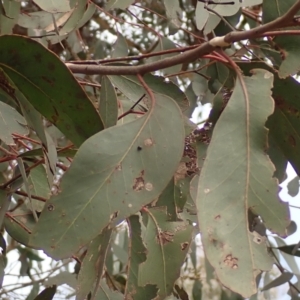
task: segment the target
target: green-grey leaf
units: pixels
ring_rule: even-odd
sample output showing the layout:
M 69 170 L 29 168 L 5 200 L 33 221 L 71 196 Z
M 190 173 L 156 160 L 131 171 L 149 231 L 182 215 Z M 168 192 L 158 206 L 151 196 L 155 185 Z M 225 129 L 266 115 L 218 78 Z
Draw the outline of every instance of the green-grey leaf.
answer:
M 18 17 L 20 13 L 21 2 L 17 1 L 5 0 L 3 0 L 0 6 L 0 34 L 2 35 L 7 34 L 11 34 L 13 30 L 13 29 L 16 24 L 18 20 Z
M 54 0 L 50 1 L 44 0 L 34 0 L 35 4 L 41 8 L 42 10 L 55 14 L 59 12 L 66 12 L 70 10 L 71 10 L 70 4 L 68 0 Z
M 70 5 L 68 0 L 54 0 L 50 1 L 46 0 L 34 0 L 35 4 L 40 7 L 43 11 L 47 11 L 47 12 L 55 14 L 61 12 L 67 12 L 71 10 Z
M 295 258 L 296 255 L 300 257 L 300 251 L 296 249 L 297 250 L 295 254 L 294 253 L 295 256 L 293 256 L 291 254 L 294 249 L 296 245 L 287 245 L 285 241 L 284 240 L 280 238 L 275 236 L 274 239 L 279 249 L 282 248 L 282 252 L 281 252 L 276 248 L 271 249 L 276 256 L 278 260 L 279 259 L 283 258 L 289 267 L 291 271 L 295 274 L 300 274 L 300 270 Z
M 276 169 L 274 173 L 274 177 L 276 177 L 281 184 L 286 178 L 286 174 L 287 164 L 288 162 L 286 157 L 281 149 L 280 145 L 278 144 L 274 138 L 274 135 L 271 135 L 269 131 L 269 134 L 268 139 L 269 145 L 268 152 L 267 152 Z
M 300 108 L 300 85 L 294 78 L 290 77 L 283 79 L 279 79 L 277 75 L 274 75 L 275 79 L 274 82 L 273 95 L 276 105 L 275 112 L 268 118 L 267 126 L 270 131 L 269 133 L 276 142 L 281 151 L 292 165 L 299 176 L 300 174 L 300 158 L 298 154 L 300 149 L 300 124 L 299 120 Z
M 283 54 L 284 58 L 279 68 L 279 70 L 278 74 L 280 78 L 285 78 L 291 75 L 293 75 L 297 74 L 300 69 L 299 54 L 300 41 L 300 37 L 298 36 L 290 35 L 287 35 L 283 36 L 279 36 L 274 39 L 274 42 L 278 45 L 281 50 Z
M 177 212 L 178 214 L 177 203 L 175 202 L 178 202 L 180 196 L 180 191 L 179 187 L 175 185 L 174 179 L 173 177 L 165 189 L 161 194 L 158 199 L 158 200 L 155 205 L 157 207 L 163 206 L 166 207 L 169 220 L 170 221 L 177 221 L 178 217 Z
M 290 196 L 294 197 L 298 194 L 299 190 L 299 176 L 295 176 L 290 182 L 289 180 L 288 186 L 287 184 L 288 193 Z
M 287 0 L 283 1 L 271 0 L 264 0 L 263 3 L 263 22 L 266 23 L 270 22 L 280 17 L 288 11 L 293 4 L 294 6 L 295 0 Z
M 0 36 L 0 66 L 10 79 L 4 78 L 7 82 L 11 80 L 14 84 L 33 106 L 44 116 L 55 125 L 76 145 L 80 145 L 89 137 L 103 129 L 103 124 L 99 115 L 90 100 L 69 70 L 65 66 L 56 55 L 49 51 L 35 40 L 19 36 Z M 14 95 L 14 88 L 12 87 L 10 92 Z M 23 51 L 16 51 L 23 48 Z
M 273 75 L 266 70 L 256 69 L 251 77 L 245 77 L 237 82 L 230 100 L 221 115 L 215 127 L 204 164 L 200 174 L 196 203 L 198 210 L 198 219 L 204 248 L 208 259 L 214 268 L 220 281 L 229 288 L 245 297 L 249 297 L 256 292 L 256 284 L 255 279 L 261 270 L 269 270 L 272 265 L 272 260 L 268 253 L 263 239 L 257 239 L 248 229 L 248 209 L 262 218 L 267 228 L 276 233 L 283 235 L 289 222 L 288 206 L 278 199 L 278 185 L 273 177 L 274 167 L 265 153 L 266 137 L 267 130 L 263 127 L 267 118 L 272 112 L 274 106 L 271 94 Z
M 189 102 L 186 96 L 180 89 L 180 88 L 173 83 L 164 81 L 163 77 L 154 76 L 150 74 L 145 74 L 144 79 L 147 84 L 155 93 L 162 94 L 168 96 L 176 101 L 180 107 L 183 112 L 189 109 Z M 139 81 L 136 76 L 125 75 L 121 76 L 109 76 L 112 82 L 126 97 L 133 101 L 137 101 L 145 92 L 144 89 Z
M 180 5 L 178 0 L 163 0 L 163 1 L 166 11 L 167 16 L 169 19 L 173 19 L 175 22 L 178 18 L 178 15 L 181 11 Z
M 282 251 L 290 255 L 300 257 L 300 252 L 299 247 L 295 247 L 299 245 L 295 244 L 292 244 L 292 245 L 281 246 L 276 249 L 280 249 L 278 250 Z
M 51 24 L 53 24 L 53 18 L 57 21 L 65 14 L 63 13 L 51 14 L 45 11 L 39 11 L 35 12 L 29 12 L 25 14 L 19 14 L 18 21 L 18 25 L 19 25 L 25 28 L 34 29 L 38 28 L 43 29 L 44 29 Z
M 94 3 L 89 2 L 87 3 L 83 1 L 71 1 L 71 8 L 73 9 L 71 14 L 69 17 L 69 12 L 65 13 L 65 16 L 68 16 L 67 20 L 59 30 L 59 35 L 51 36 L 47 36 L 47 41 L 53 44 L 60 42 L 69 36 L 72 31 L 81 27 L 89 20 L 90 20 L 95 11 L 96 7 Z M 46 31 L 54 31 L 55 29 L 52 20 L 51 27 L 47 26 Z
M 168 221 L 168 217 L 165 208 L 150 208 L 147 213 L 147 221 L 146 228 L 144 228 L 142 237 L 147 249 L 147 260 L 139 266 L 139 281 L 140 285 L 155 284 L 159 289 L 157 299 L 164 299 L 172 293 L 174 283 L 180 274 L 180 269 L 183 263 L 189 248 L 192 236 L 193 226 L 186 222 L 185 221 L 173 222 Z
M 0 258 L 0 288 L 2 288 L 3 281 L 5 273 L 4 271 L 7 263 L 6 252 L 6 243 L 5 238 L 4 240 L 2 233 L 0 236 L 0 245 L 1 249 Z
M 102 233 L 92 240 L 89 245 L 87 252 L 82 262 L 80 270 L 78 276 L 76 292 L 76 300 L 82 300 L 86 298 L 90 291 L 91 293 L 94 283 L 97 287 L 97 279 L 100 281 L 105 263 L 107 251 L 110 246 L 110 241 L 112 230 L 110 229 L 104 229 Z
M 71 149 L 57 148 L 57 155 L 60 157 L 74 157 L 77 152 L 77 150 L 75 149 Z M 37 149 L 30 150 L 20 154 L 19 157 L 28 157 L 41 156 L 43 155 L 43 151 L 42 148 L 35 148 Z
M 61 285 L 66 284 L 73 288 L 74 289 L 76 289 L 76 285 L 77 281 L 76 279 L 76 275 L 67 271 L 60 271 L 57 275 L 49 277 L 47 279 L 45 283 L 48 286 L 56 285 L 57 286 Z
M 43 165 L 39 165 L 31 170 L 30 172 L 29 179 L 30 184 L 31 192 L 32 195 L 36 195 L 44 198 L 47 199 L 50 197 L 50 190 L 47 179 L 45 169 Z M 35 210 L 39 212 L 42 211 L 43 208 L 45 204 L 44 202 L 38 200 L 32 199 L 32 204 Z
M 115 90 L 108 77 L 107 76 L 103 76 L 101 82 L 101 89 L 99 107 L 99 112 L 102 118 L 105 127 L 107 128 L 116 125 L 118 116 L 118 102 Z
M 52 138 L 48 132 L 46 131 L 45 130 L 45 135 L 47 142 L 47 147 L 43 147 L 43 153 L 45 161 L 45 164 L 48 182 L 49 183 L 49 187 L 52 187 L 54 178 L 56 172 L 57 154 L 56 147 Z
M 56 286 L 54 285 L 55 286 L 51 286 L 44 289 L 38 296 L 33 299 L 35 300 L 52 300 L 55 295 L 56 291 Z
M 294 78 L 290 77 L 281 80 L 276 73 L 273 73 L 274 77 L 274 86 L 272 95 L 275 101 L 275 111 L 268 119 L 266 125 L 269 129 L 270 143 L 271 147 L 269 153 L 276 166 L 276 171 L 275 175 L 281 182 L 284 178 L 285 168 L 286 163 L 284 157 L 289 161 L 298 175 L 300 175 L 300 157 L 298 154 L 300 150 L 300 124 L 299 120 L 300 108 L 300 84 Z M 265 63 L 256 63 L 254 68 L 262 68 L 267 70 L 273 72 L 272 68 L 268 67 Z M 249 66 L 246 64 L 239 64 L 245 74 L 248 74 L 253 65 Z M 277 147 L 274 145 L 276 140 Z
M 154 52 L 164 51 L 167 50 L 176 49 L 176 46 L 173 41 L 168 38 L 163 36 L 159 38 L 157 45 L 153 51 Z M 181 65 L 175 65 L 171 67 L 170 67 L 160 70 L 164 75 L 173 74 L 174 74 L 180 71 L 181 69 Z M 165 58 L 171 57 L 176 55 L 176 53 L 169 53 L 171 54 L 167 54 L 156 56 L 150 57 L 149 60 L 150 62 L 154 62 L 159 60 L 163 60 Z
M 295 274 L 293 274 L 289 272 L 284 272 L 278 277 L 266 285 L 260 290 L 263 291 L 264 291 L 274 287 L 276 287 L 290 281 L 294 275 Z
M 184 115 L 190 118 L 191 118 L 195 108 L 197 107 L 197 97 L 192 88 L 192 83 L 186 88 L 185 92 L 186 98 L 187 96 L 188 104 L 190 105 L 186 105 L 189 107 L 185 109 L 183 111 Z
M 299 52 L 300 38 L 297 36 L 289 35 L 291 36 L 286 35 L 284 36 L 275 38 L 274 42 L 279 45 L 281 51 L 285 56 L 280 66 L 279 71 L 279 77 L 284 78 L 288 77 L 289 75 L 293 75 L 297 73 L 300 69 L 300 65 L 298 57 Z M 272 21 L 280 17 L 286 13 L 295 2 L 295 0 L 287 0 L 283 1 L 271 0 L 263 0 L 263 19 L 264 23 Z
M 32 105 L 24 96 L 20 91 L 16 90 L 16 98 L 18 99 L 23 115 L 27 122 L 28 126 L 32 128 L 35 132 L 38 137 L 41 141 L 43 146 L 47 148 L 47 140 L 44 127 L 43 124 L 42 116 L 41 115 Z
M 38 219 L 36 212 L 32 203 L 31 193 L 29 185 L 29 181 L 28 178 L 29 172 L 26 173 L 26 168 L 29 167 L 25 164 L 23 162 L 22 158 L 19 158 L 18 156 L 17 160 L 19 169 L 21 174 L 21 178 L 22 178 L 24 182 L 24 186 L 26 193 L 27 193 L 30 206 L 30 208 L 33 214 L 34 218 L 37 223 Z
M 126 40 L 124 36 L 120 33 L 118 33 L 118 37 L 114 45 L 113 44 L 113 48 L 112 57 L 115 58 L 122 57 L 126 57 L 128 54 L 128 45 Z
M 98 291 L 94 298 L 94 300 L 124 300 L 124 295 L 117 291 L 111 291 L 103 278 L 100 283 Z
M 29 294 L 26 298 L 26 300 L 32 300 L 38 295 L 39 291 L 39 283 L 34 282 L 31 290 Z
M 117 8 L 121 9 L 125 9 L 129 6 L 134 3 L 134 0 L 109 0 L 107 4 L 106 5 L 106 10 L 109 10 Z
M 151 284 L 147 284 L 144 286 L 139 286 L 139 268 L 144 261 L 146 261 L 147 255 L 147 250 L 143 242 L 141 234 L 141 224 L 138 215 L 133 215 L 128 219 L 128 223 L 130 234 L 130 242 L 129 251 L 130 259 L 128 267 L 128 277 L 126 285 L 125 298 L 126 299 L 144 300 L 145 299 L 153 299 L 157 296 L 158 289 L 155 285 Z
M 175 172 L 182 156 L 184 143 L 184 125 L 182 116 L 179 108 L 173 100 L 163 95 L 156 95 L 155 103 L 148 113 L 135 121 L 106 129 L 87 140 L 79 149 L 71 166 L 62 179 L 60 188 L 61 192 L 49 200 L 41 215 L 35 231 L 32 236 L 31 244 L 43 249 L 50 255 L 56 258 L 68 257 L 93 238 L 105 227 L 111 223 L 116 223 L 135 213 L 159 196 Z M 51 223 L 52 231 L 48 230 Z
M 10 213 L 11 217 L 11 218 L 7 216 L 5 218 L 4 225 L 7 232 L 11 237 L 20 243 L 24 245 L 28 245 L 30 234 L 29 232 L 31 232 L 36 224 L 32 215 L 32 212 L 23 205 L 15 210 L 14 213 Z
M 15 109 L 8 105 L 3 102 L 0 102 L 0 138 L 5 144 L 10 145 L 15 145 L 14 141 L 12 137 L 12 133 L 17 133 L 21 135 L 27 135 L 29 131 L 28 130 L 26 126 L 26 121 L 23 116 L 18 113 Z

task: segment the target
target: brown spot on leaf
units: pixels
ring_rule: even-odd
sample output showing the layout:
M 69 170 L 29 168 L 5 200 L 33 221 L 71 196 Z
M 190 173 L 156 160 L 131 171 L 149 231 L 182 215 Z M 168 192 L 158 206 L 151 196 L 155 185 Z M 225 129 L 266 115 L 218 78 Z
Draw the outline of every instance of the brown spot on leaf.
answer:
M 279 96 L 280 97 L 274 97 L 275 102 L 277 107 L 279 108 L 283 108 L 284 106 L 285 101 L 284 100 L 283 98 Z
M 76 109 L 81 111 L 84 110 L 84 105 L 85 104 L 81 103 L 76 105 Z
M 48 69 L 51 71 L 55 70 L 55 64 L 51 63 L 48 64 Z
M 152 146 L 154 142 L 153 142 L 152 138 L 148 138 L 144 140 L 144 144 L 147 148 L 148 147 Z
M 234 257 L 230 254 L 228 254 L 225 258 L 223 262 L 224 262 L 225 265 L 233 269 L 237 269 L 238 267 L 238 258 Z
M 297 146 L 296 145 L 296 141 L 294 137 L 295 136 L 289 135 L 288 138 L 288 143 L 293 147 Z
M 138 177 L 134 178 L 134 182 L 132 187 L 134 191 L 139 191 L 143 190 L 145 186 L 145 182 L 143 177 L 144 175 L 144 170 L 142 170 L 139 175 Z
M 187 246 L 188 248 L 189 243 L 187 242 L 183 242 L 185 243 L 181 243 L 181 249 L 182 251 L 186 250 Z
M 217 215 L 217 217 L 216 215 L 214 219 L 216 220 L 220 220 L 221 219 L 221 215 Z
M 184 179 L 187 176 L 188 172 L 187 174 L 188 169 L 185 162 L 180 162 L 180 163 L 176 171 L 174 178 L 176 183 L 180 180 Z
M 59 118 L 57 115 L 52 115 L 51 118 L 52 123 L 55 124 L 56 124 Z
M 148 191 L 152 191 L 153 189 L 153 185 L 149 182 L 148 181 L 145 185 L 145 189 Z
M 157 236 L 156 239 L 158 243 L 162 243 L 164 245 L 168 243 L 173 241 L 174 234 L 172 232 L 168 231 L 160 231 Z
M 42 55 L 39 53 L 35 53 L 37 54 L 33 54 L 35 55 L 33 56 L 38 63 L 41 63 L 42 59 Z
M 47 208 L 49 212 L 50 211 L 53 211 L 55 208 L 53 204 L 49 204 Z
M 118 164 L 115 168 L 116 171 L 121 171 L 122 169 L 122 165 L 120 164 Z
M 299 110 L 296 108 L 292 106 L 289 106 L 287 110 L 288 110 L 289 113 L 296 116 L 299 115 Z
M 15 89 L 13 88 L 3 72 L 0 69 L 0 89 L 1 89 L 13 98 L 15 98 Z
M 119 213 L 119 211 L 117 211 L 113 213 L 110 215 L 110 222 L 117 218 L 117 217 Z
M 52 80 L 45 76 L 41 76 L 42 79 L 48 83 L 49 83 L 49 85 L 53 87 L 54 86 L 54 82 Z

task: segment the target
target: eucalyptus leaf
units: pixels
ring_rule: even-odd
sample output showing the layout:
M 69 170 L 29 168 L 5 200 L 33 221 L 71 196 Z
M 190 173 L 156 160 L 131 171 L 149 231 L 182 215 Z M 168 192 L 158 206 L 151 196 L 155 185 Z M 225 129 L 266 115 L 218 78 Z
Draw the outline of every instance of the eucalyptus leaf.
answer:
M 76 291 L 76 300 L 84 300 L 91 291 L 94 296 L 98 291 L 98 283 L 100 282 L 104 268 L 107 252 L 110 246 L 110 242 L 112 231 L 111 229 L 104 229 L 103 232 L 90 242 L 88 249 L 82 262 L 80 270 L 78 276 Z
M 174 284 L 179 275 L 179 271 L 178 266 L 181 266 L 184 260 L 189 248 L 191 240 L 193 228 L 188 222 L 179 221 L 179 222 L 169 222 L 165 208 L 151 208 L 144 213 L 147 217 L 147 221 L 144 229 L 142 233 L 142 237 L 145 245 L 148 251 L 146 261 L 139 267 L 139 281 L 140 285 L 152 284 L 156 284 L 159 289 L 158 294 L 158 299 L 163 299 L 172 293 L 173 287 Z
M 40 7 L 43 11 L 46 11 L 54 14 L 60 12 L 66 12 L 70 10 L 71 9 L 69 3 L 69 1 L 65 0 L 54 0 L 50 1 L 44 0 L 34 0 L 35 4 Z
M 31 39 L 19 36 L 0 36 L 0 66 L 5 73 L 3 80 L 9 83 L 10 79 L 14 84 L 33 106 L 50 121 L 54 124 L 73 142 L 77 145 L 81 144 L 90 136 L 103 129 L 103 124 L 101 119 L 91 102 L 73 76 L 63 63 L 51 52 L 35 41 Z M 17 56 L 11 55 L 12 49 L 24 49 Z M 13 89 L 10 90 L 14 98 L 15 93 Z
M 106 128 L 110 127 L 116 124 L 117 123 L 118 111 L 118 102 L 115 90 L 108 77 L 104 76 L 103 75 L 101 82 L 101 91 L 100 95 L 99 112 L 102 118 L 104 124 Z
M 289 223 L 289 213 L 287 205 L 278 198 L 278 187 L 276 182 L 272 177 L 274 172 L 273 165 L 263 151 L 266 141 L 266 130 L 264 126 L 265 122 L 274 109 L 274 105 L 271 95 L 271 91 L 273 80 L 272 74 L 264 70 L 257 69 L 252 71 L 252 77 L 243 77 L 238 80 L 232 95 L 220 117 L 214 129 L 204 164 L 200 174 L 196 203 L 198 210 L 198 217 L 202 240 L 207 257 L 214 268 L 220 280 L 230 289 L 247 297 L 256 292 L 255 278 L 261 272 L 258 270 L 271 270 L 272 260 L 267 252 L 266 245 L 263 238 L 256 239 L 249 231 L 247 214 L 249 210 L 262 217 L 268 230 L 285 236 L 285 229 Z
M 145 262 L 147 258 L 147 250 L 144 244 L 142 237 L 142 225 L 139 216 L 136 215 L 129 217 L 128 222 L 130 233 L 131 238 L 129 247 L 130 255 L 130 259 L 128 269 L 128 277 L 125 294 L 125 298 L 132 298 L 138 300 L 149 299 L 153 299 L 157 296 L 158 288 L 155 284 L 149 284 L 141 285 L 139 278 L 141 264 Z
M 0 102 L 0 139 L 5 143 L 8 145 L 14 145 L 15 143 L 12 136 L 12 133 L 17 133 L 21 135 L 27 135 L 29 131 L 27 127 L 26 126 L 27 123 L 23 116 L 18 113 L 15 109 L 8 105 L 2 102 Z M 0 71 L 0 75 L 1 77 L 1 73 Z
M 118 8 L 122 9 L 126 9 L 129 6 L 134 3 L 134 0 L 109 0 L 107 4 L 106 5 L 106 9 L 108 10 Z
M 183 150 L 184 143 L 184 125 L 181 113 L 176 103 L 170 98 L 160 95 L 156 95 L 155 101 L 147 114 L 135 121 L 123 125 L 109 128 L 95 135 L 86 141 L 78 151 L 69 170 L 65 173 L 60 186 L 61 192 L 49 200 L 43 211 L 31 240 L 32 246 L 41 248 L 54 258 L 62 258 L 70 256 L 96 236 L 103 228 L 110 224 L 115 224 L 138 211 L 145 205 L 156 199 L 166 186 L 179 165 Z M 164 168 L 157 164 L 157 159 L 162 159 L 164 163 Z M 63 223 L 56 222 L 57 218 L 62 218 Z M 52 230 L 48 231 L 49 221 L 52 225 Z M 165 118 L 166 113 L 169 117 Z

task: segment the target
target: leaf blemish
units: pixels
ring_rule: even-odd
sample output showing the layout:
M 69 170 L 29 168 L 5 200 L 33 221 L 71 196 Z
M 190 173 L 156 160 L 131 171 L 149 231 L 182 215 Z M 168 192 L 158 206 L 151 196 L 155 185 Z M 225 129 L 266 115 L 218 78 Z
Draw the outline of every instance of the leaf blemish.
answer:
M 238 258 L 234 257 L 230 254 L 228 254 L 224 260 L 225 261 L 223 261 L 225 265 L 233 269 L 237 269 L 238 267 Z
M 132 187 L 134 191 L 139 191 L 143 190 L 145 186 L 145 182 L 143 177 L 144 175 L 144 170 L 142 170 L 139 175 L 138 177 L 134 178 L 134 182 Z
M 110 215 L 110 221 L 112 221 L 117 218 L 117 217 L 119 213 L 119 211 L 117 211 L 113 213 Z
M 166 231 L 160 231 L 157 236 L 157 238 L 156 238 L 158 243 L 162 243 L 164 245 L 168 243 L 173 241 L 174 234 L 172 232 Z
M 183 242 L 185 243 L 181 243 L 181 250 L 183 251 L 188 247 L 189 243 L 187 242 Z
M 121 171 L 122 169 L 122 168 L 121 164 L 120 164 L 116 166 L 115 169 L 117 171 Z
M 152 146 L 154 143 L 152 139 L 153 138 L 148 138 L 144 140 L 144 145 L 148 147 Z
M 50 211 L 53 211 L 55 207 L 54 206 L 53 204 L 49 204 L 47 208 L 49 212 Z
M 148 191 L 152 191 L 153 187 L 153 185 L 149 182 L 148 181 L 145 185 L 145 189 Z
M 40 63 L 42 60 L 42 55 L 39 53 L 37 53 L 34 55 L 33 56 L 38 63 Z
M 54 86 L 54 82 L 45 76 L 41 76 L 42 79 L 48 83 L 49 83 L 50 86 L 51 84 L 52 88 Z
M 50 63 L 48 64 L 48 68 L 50 71 L 54 71 L 55 69 L 55 64 L 54 63 Z
M 289 144 L 293 147 L 297 146 L 296 145 L 296 141 L 294 137 L 295 136 L 289 135 L 288 140 Z

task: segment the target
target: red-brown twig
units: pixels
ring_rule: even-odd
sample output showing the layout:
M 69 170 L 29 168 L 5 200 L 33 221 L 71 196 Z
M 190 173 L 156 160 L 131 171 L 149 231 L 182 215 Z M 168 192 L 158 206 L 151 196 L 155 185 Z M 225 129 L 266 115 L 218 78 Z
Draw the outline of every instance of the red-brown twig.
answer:
M 134 111 L 134 109 L 140 102 L 145 96 L 145 94 L 143 94 L 134 104 L 129 110 L 119 116 L 118 119 L 119 120 L 128 115 L 129 114 L 133 113 L 138 114 L 138 112 Z M 141 112 L 142 114 L 144 113 L 142 112 Z
M 273 31 L 288 25 L 293 20 L 295 15 L 300 9 L 300 0 L 298 0 L 284 15 L 270 22 L 252 29 L 243 31 L 234 31 L 229 33 L 222 37 L 218 37 L 202 44 L 196 48 L 174 56 L 161 59 L 161 60 L 136 66 L 120 66 L 86 65 L 79 65 L 67 63 L 67 67 L 74 73 L 80 73 L 90 75 L 100 74 L 113 75 L 135 75 L 139 74 L 141 75 L 183 63 L 189 63 L 213 52 L 219 47 L 223 47 L 232 43 L 242 41 L 242 40 L 253 39 L 260 37 L 267 32 Z

